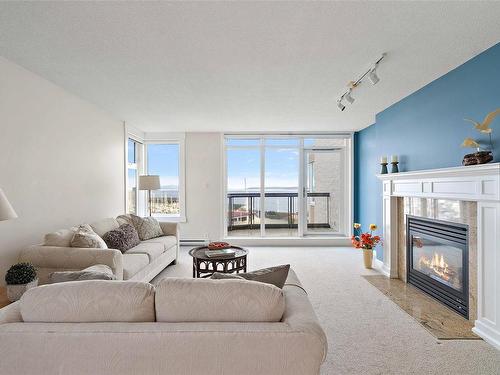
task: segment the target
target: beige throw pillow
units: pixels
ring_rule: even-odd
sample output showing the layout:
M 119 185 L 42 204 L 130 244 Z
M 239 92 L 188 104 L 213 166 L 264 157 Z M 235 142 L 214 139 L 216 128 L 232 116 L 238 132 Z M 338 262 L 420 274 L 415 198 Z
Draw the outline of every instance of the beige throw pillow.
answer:
M 62 271 L 54 272 L 49 275 L 49 283 L 56 283 L 72 281 L 93 280 L 115 280 L 116 278 L 109 266 L 101 264 L 97 264 L 86 268 L 80 271 Z
M 142 218 L 135 215 L 131 215 L 131 220 L 133 225 L 137 231 L 140 239 L 142 241 L 162 236 L 164 235 L 159 223 L 155 218 L 151 217 Z
M 68 229 L 61 229 L 55 232 L 47 233 L 44 237 L 44 246 L 67 247 L 71 247 L 71 241 L 75 233 L 76 229 L 75 227 Z
M 232 274 L 227 274 L 216 272 L 211 276 L 211 279 L 244 279 L 252 281 L 256 281 L 271 284 L 276 286 L 280 288 L 283 288 L 289 273 L 290 265 L 288 264 L 258 270 L 246 273 Z
M 72 238 L 71 243 L 71 247 L 86 248 L 97 248 L 106 249 L 108 248 L 104 240 L 97 234 L 93 231 L 89 225 L 85 224 L 79 226 Z

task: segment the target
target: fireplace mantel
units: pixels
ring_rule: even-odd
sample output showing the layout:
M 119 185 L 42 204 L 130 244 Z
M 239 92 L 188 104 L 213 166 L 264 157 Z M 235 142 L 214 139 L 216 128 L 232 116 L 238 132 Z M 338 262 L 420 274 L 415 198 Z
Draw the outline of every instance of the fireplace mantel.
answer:
M 478 317 L 475 323 L 474 332 L 500 350 L 500 249 L 498 245 L 500 241 L 500 162 L 480 165 L 405 172 L 391 174 L 376 175 L 382 181 L 383 235 L 384 240 L 383 251 L 383 260 L 379 267 L 383 273 L 392 278 L 398 278 L 398 232 L 404 228 L 398 228 L 398 197 L 411 197 L 448 199 L 477 202 L 477 311 Z

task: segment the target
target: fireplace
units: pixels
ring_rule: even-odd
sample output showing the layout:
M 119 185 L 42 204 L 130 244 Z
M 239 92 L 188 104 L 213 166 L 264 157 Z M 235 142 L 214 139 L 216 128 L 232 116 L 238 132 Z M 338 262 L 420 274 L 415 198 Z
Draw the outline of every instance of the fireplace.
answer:
M 407 215 L 407 282 L 417 287 L 466 318 L 469 318 L 468 247 L 468 225 Z

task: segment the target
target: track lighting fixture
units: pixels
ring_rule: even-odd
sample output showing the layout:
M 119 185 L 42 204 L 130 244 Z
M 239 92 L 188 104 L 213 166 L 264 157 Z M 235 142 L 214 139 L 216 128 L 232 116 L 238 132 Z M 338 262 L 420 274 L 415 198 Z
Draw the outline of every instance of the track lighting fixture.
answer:
M 351 90 L 349 90 L 344 96 L 344 97 L 351 105 L 355 100 L 351 95 Z
M 371 83 L 374 85 L 378 83 L 380 79 L 379 78 L 377 75 L 375 70 L 374 69 L 369 72 L 368 77 Z
M 351 94 L 352 90 L 357 89 L 363 81 L 366 76 L 372 85 L 379 83 L 380 79 L 376 73 L 377 68 L 379 63 L 386 57 L 386 53 L 383 53 L 371 67 L 371 68 L 364 72 L 358 79 L 354 81 L 350 81 L 348 84 L 348 89 L 338 98 L 337 103 L 337 107 L 341 110 L 339 111 L 344 111 L 346 107 L 341 103 L 345 99 L 349 104 L 353 104 L 355 100 Z

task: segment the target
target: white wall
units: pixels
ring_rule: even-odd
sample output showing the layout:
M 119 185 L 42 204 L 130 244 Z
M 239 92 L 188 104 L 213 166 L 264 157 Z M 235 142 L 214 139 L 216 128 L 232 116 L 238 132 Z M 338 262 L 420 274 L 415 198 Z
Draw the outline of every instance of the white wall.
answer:
M 221 133 L 186 133 L 186 214 L 187 222 L 180 225 L 181 239 L 196 239 L 207 238 L 213 241 L 221 239 L 222 228 L 221 219 L 223 214 L 222 205 L 222 174 Z
M 0 284 L 4 284 L 4 275 L 9 266 L 16 262 L 19 250 L 28 245 L 41 242 L 45 232 L 122 213 L 124 209 L 124 134 L 121 122 L 108 116 L 97 108 L 66 92 L 61 88 L 34 74 L 0 57 L 0 186 L 4 191 L 17 212 L 19 219 L 0 222 Z

